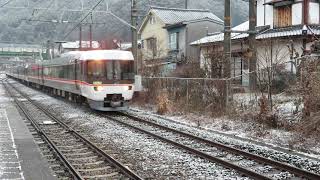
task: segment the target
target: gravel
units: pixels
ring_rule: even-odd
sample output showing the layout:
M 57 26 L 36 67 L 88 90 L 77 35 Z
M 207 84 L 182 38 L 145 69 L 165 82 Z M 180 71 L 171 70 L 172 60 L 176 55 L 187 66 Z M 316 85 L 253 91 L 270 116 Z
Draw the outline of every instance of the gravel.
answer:
M 65 121 L 75 129 L 81 129 L 81 132 L 88 135 L 92 139 L 93 139 L 110 154 L 110 153 L 118 160 L 125 163 L 142 177 L 146 179 L 175 179 L 179 178 L 184 179 L 247 179 L 249 178 L 243 177 L 233 170 L 227 169 L 215 164 L 194 156 L 188 153 L 146 135 L 124 127 L 114 122 L 110 121 L 84 106 L 77 106 L 68 102 L 62 101 L 21 85 L 16 85 L 33 99 L 42 104 L 50 111 L 66 119 Z

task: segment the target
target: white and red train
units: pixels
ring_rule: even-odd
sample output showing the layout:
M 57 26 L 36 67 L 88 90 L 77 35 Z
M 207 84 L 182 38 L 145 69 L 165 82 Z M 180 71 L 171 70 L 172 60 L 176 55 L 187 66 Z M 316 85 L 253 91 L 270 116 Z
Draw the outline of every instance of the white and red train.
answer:
M 92 109 L 103 111 L 118 111 L 127 109 L 127 103 L 132 99 L 134 91 L 134 81 L 135 77 L 134 70 L 134 59 L 132 53 L 128 51 L 114 50 L 94 50 L 90 51 L 75 51 L 62 54 L 61 57 L 51 60 L 45 60 L 41 62 L 33 64 L 26 64 L 22 66 L 17 66 L 10 69 L 7 73 L 7 75 L 33 86 L 44 89 L 50 93 L 68 98 L 80 102 L 87 102 Z

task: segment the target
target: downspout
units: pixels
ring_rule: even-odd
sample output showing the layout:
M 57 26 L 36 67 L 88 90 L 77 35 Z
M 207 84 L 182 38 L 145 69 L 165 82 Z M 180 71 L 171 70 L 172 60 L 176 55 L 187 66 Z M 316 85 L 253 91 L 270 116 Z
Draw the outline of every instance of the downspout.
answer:
M 185 53 L 184 51 L 185 56 L 185 60 L 187 60 L 188 62 L 189 57 L 189 53 L 188 55 L 189 49 L 188 51 L 189 47 L 188 45 L 188 41 L 189 37 L 188 39 L 189 34 L 187 33 L 189 33 L 188 30 L 188 25 L 186 25 L 185 28 Z
M 241 80 L 241 84 L 242 86 L 243 78 L 243 53 L 241 56 L 241 69 L 240 74 Z M 241 42 L 241 52 L 243 52 L 243 40 L 239 41 Z
M 264 25 L 266 25 L 266 7 L 265 3 L 266 5 L 266 0 L 264 0 L 264 5 L 263 3 L 264 9 Z

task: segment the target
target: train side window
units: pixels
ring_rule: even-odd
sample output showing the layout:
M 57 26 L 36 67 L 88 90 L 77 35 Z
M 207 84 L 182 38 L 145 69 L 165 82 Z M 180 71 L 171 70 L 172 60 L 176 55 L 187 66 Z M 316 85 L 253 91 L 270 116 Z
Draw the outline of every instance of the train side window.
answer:
M 75 75 L 76 73 L 76 78 L 74 79 L 81 79 L 81 76 L 82 72 L 81 74 L 82 68 L 82 67 L 81 63 L 77 63 L 76 66 L 76 71 Z
M 59 72 L 59 78 L 64 78 L 64 71 L 63 66 L 59 66 L 58 68 Z
M 75 79 L 74 75 L 75 77 L 74 70 L 74 64 L 70 65 L 69 66 L 69 78 L 71 79 Z

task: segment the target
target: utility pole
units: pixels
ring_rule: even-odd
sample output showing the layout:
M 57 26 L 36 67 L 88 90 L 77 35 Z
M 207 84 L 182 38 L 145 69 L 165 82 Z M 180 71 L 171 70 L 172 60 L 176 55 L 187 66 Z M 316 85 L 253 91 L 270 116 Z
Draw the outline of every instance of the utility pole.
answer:
M 225 8 L 224 27 L 224 54 L 223 77 L 226 78 L 230 78 L 231 76 L 230 68 L 231 54 L 231 17 L 230 4 L 230 0 L 225 0 Z
M 90 47 L 90 51 L 92 48 L 92 38 L 93 40 L 92 33 L 92 21 L 93 23 L 92 18 L 92 12 L 91 15 L 91 22 L 89 26 L 89 32 L 90 30 L 89 35 L 89 39 L 90 43 L 89 41 Z
M 188 0 L 185 0 L 185 9 L 188 9 Z
M 256 33 L 254 33 L 256 30 L 256 13 L 255 0 L 250 0 L 249 3 L 249 46 L 250 53 L 249 60 L 249 82 L 250 90 L 253 91 L 256 89 L 257 85 L 257 77 L 256 66 L 257 62 L 256 49 Z
M 137 9 L 137 1 L 135 0 L 131 0 L 131 21 L 132 29 L 131 27 L 132 33 L 132 52 L 134 57 L 135 63 L 135 73 L 138 74 L 139 74 L 140 67 L 140 63 L 138 57 L 138 51 L 137 34 L 137 16 L 138 18 Z
M 90 24 L 89 27 L 89 46 L 91 50 L 92 48 L 92 24 Z
M 82 49 L 82 26 L 80 23 L 79 28 L 79 51 L 83 50 Z

